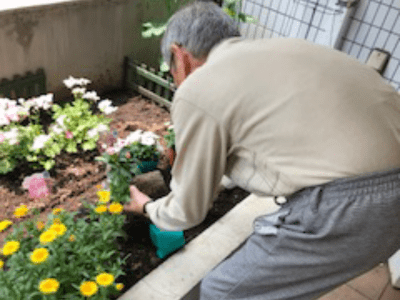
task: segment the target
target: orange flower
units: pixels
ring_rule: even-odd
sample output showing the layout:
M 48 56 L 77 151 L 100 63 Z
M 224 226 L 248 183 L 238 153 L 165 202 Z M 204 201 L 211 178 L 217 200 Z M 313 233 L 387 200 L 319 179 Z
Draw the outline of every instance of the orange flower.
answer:
M 41 221 L 38 221 L 36 224 L 36 228 L 40 231 L 45 227 L 45 223 Z
M 121 204 L 117 202 L 112 202 L 114 203 L 110 204 L 109 209 L 110 213 L 115 214 L 120 214 L 123 210 L 123 205 L 121 205 Z

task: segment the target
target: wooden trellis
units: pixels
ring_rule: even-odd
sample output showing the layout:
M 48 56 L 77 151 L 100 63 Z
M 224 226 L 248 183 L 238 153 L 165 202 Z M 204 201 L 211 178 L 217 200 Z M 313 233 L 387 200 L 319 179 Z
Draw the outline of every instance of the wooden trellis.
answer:
M 144 96 L 156 102 L 165 107 L 169 110 L 171 106 L 174 93 L 176 89 L 171 76 L 162 72 L 157 72 L 154 68 L 150 68 L 144 64 L 140 64 L 127 56 L 125 59 L 125 78 L 124 80 L 126 88 L 135 90 Z
M 4 97 L 12 99 L 23 98 L 29 98 L 41 95 L 46 93 L 46 80 L 45 73 L 43 69 L 39 69 L 36 73 L 27 72 L 25 76 L 15 75 L 12 80 L 4 78 L 0 80 L 0 97 Z

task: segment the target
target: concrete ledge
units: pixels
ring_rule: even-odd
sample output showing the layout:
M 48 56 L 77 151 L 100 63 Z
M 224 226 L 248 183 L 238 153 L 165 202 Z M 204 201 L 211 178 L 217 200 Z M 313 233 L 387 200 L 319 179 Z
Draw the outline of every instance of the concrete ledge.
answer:
M 274 202 L 272 198 L 261 198 L 252 194 L 245 199 L 210 227 L 145 277 L 118 299 L 121 300 L 142 299 L 151 300 L 170 300 L 191 299 L 190 294 L 194 295 L 197 293 L 192 291 L 206 274 L 245 241 L 248 236 L 252 233 L 252 228 L 253 220 L 258 216 L 276 211 L 279 207 Z

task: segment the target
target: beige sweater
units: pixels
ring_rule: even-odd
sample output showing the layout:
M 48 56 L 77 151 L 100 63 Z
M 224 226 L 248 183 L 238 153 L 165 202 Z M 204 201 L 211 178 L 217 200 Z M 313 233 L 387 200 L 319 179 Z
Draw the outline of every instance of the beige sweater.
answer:
M 343 53 L 302 40 L 281 38 L 277 39 L 243 40 L 236 38 L 225 41 L 212 50 L 205 64 L 190 75 L 178 89 L 174 98 L 171 113 L 176 132 L 176 143 L 177 155 L 172 172 L 171 193 L 146 207 L 150 218 L 158 227 L 170 230 L 183 230 L 199 224 L 205 217 L 215 198 L 221 177 L 225 174 L 242 188 L 260 195 L 288 195 L 304 187 L 321 184 L 339 178 L 400 167 L 400 97 L 392 87 L 385 83 L 378 73 Z

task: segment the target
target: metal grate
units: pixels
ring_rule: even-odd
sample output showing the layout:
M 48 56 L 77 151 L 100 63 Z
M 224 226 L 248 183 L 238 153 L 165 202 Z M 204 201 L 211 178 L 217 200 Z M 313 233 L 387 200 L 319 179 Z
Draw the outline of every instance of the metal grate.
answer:
M 258 20 L 257 24 L 244 24 L 241 26 L 242 34 L 248 37 L 253 38 L 286 37 L 304 38 L 320 44 L 327 44 L 332 45 L 338 30 L 338 24 L 345 11 L 345 7 L 333 3 L 333 1 L 325 0 L 268 0 L 264 1 L 260 0 L 248 0 L 243 2 L 242 9 L 244 12 L 253 16 Z
M 318 44 L 321 44 L 337 48 L 355 57 L 364 63 L 368 60 L 370 53 L 375 49 L 381 49 L 391 55 L 383 76 L 398 90 L 400 90 L 400 0 L 363 0 L 359 1 L 325 0 L 244 0 L 242 6 L 243 12 L 257 18 L 258 22 L 254 24 L 241 24 L 241 30 L 243 35 L 250 38 L 292 37 L 306 39 Z
M 366 62 L 371 52 L 375 49 L 381 49 L 391 54 L 385 71 L 382 75 L 386 79 L 398 90 L 400 90 L 400 1 L 396 0 L 369 0 L 360 2 L 354 15 L 351 19 L 351 21 L 348 33 L 343 39 L 342 51 L 343 51 L 357 58 L 362 62 Z
M 24 76 L 17 75 L 11 80 L 4 78 L 0 81 L 0 98 L 5 97 L 14 99 L 21 98 L 28 98 L 38 96 L 46 93 L 46 78 L 45 73 L 43 69 L 39 69 L 36 73 L 29 72 Z

